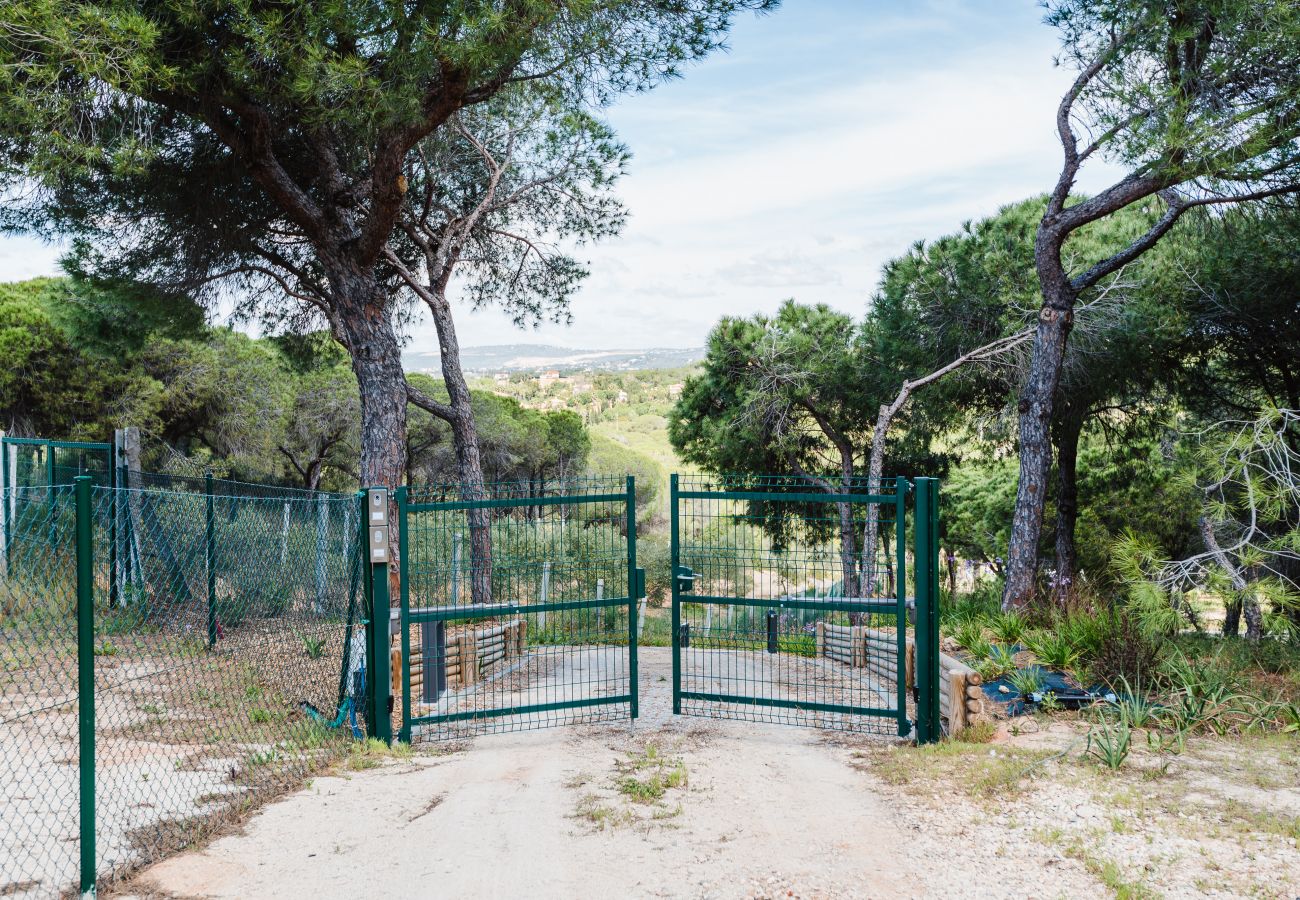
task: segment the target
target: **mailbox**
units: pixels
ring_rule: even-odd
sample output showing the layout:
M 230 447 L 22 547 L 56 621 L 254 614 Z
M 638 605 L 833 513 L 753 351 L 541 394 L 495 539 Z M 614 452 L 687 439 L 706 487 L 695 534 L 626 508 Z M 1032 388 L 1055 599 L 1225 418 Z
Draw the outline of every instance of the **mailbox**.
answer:
M 371 563 L 387 563 L 389 556 L 389 530 L 387 525 L 378 527 L 370 527 L 368 530 L 370 537 L 369 543 Z
M 369 512 L 368 521 L 371 526 L 388 526 L 388 491 L 384 488 L 373 488 L 368 490 L 368 506 Z
M 390 540 L 388 518 L 388 490 L 381 488 L 371 488 L 367 492 L 368 521 L 367 525 L 369 554 L 371 564 L 380 564 L 389 562 L 389 548 Z

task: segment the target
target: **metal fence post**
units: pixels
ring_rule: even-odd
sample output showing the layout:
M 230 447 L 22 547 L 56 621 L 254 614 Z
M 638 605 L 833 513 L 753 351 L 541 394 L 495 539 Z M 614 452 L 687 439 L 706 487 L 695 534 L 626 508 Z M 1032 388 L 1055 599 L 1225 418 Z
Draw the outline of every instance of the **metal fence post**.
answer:
M 402 722 L 399 734 L 399 741 L 409 744 L 411 740 L 411 707 L 412 703 L 411 682 L 411 666 L 409 590 L 407 563 L 408 558 L 407 503 L 407 488 L 402 486 L 397 488 L 399 561 L 400 627 L 401 657 Z M 429 648 L 422 635 L 423 675 L 426 683 L 435 676 L 429 663 Z
M 389 647 L 390 618 L 388 490 L 380 486 L 366 489 L 366 517 L 364 524 L 368 538 L 364 549 L 367 559 L 368 638 L 367 642 L 368 720 L 371 736 L 390 744 L 392 740 Z
M 8 449 L 5 439 L 5 432 L 0 429 L 0 577 L 7 577 L 8 571 L 11 521 L 10 516 L 10 487 L 8 473 Z
M 905 738 L 909 730 L 906 715 L 907 686 L 905 674 L 907 666 L 906 633 L 907 620 L 906 597 L 906 495 L 913 490 L 913 485 L 901 476 L 895 480 L 894 493 L 894 539 L 896 559 L 896 575 L 894 581 L 897 666 L 896 677 L 896 701 L 898 712 L 898 735 Z M 914 603 L 920 595 L 919 589 L 914 587 Z M 883 541 L 886 558 L 888 553 L 887 543 Z M 869 505 L 868 510 L 875 510 L 875 505 Z
M 54 488 L 56 475 L 55 470 L 53 448 L 51 442 L 47 441 L 44 444 L 46 467 L 46 491 L 48 500 L 49 522 L 49 539 L 50 547 L 54 548 L 57 543 L 57 496 Z
M 82 894 L 94 894 L 96 885 L 95 806 L 95 706 L 94 687 L 93 542 L 92 481 L 88 475 L 75 478 L 77 629 L 79 757 L 80 885 Z
M 116 442 L 108 446 L 108 486 L 110 491 L 109 518 L 109 607 L 114 609 L 120 605 L 119 587 L 118 508 Z
M 629 474 L 626 480 L 626 510 L 628 553 L 627 566 L 628 601 L 630 716 L 634 720 L 639 717 L 638 633 L 636 611 L 639 595 L 637 564 L 637 531 L 635 497 L 635 478 Z
M 216 559 L 215 514 L 213 476 L 212 472 L 205 472 L 206 513 L 206 529 L 205 552 L 207 584 L 207 625 L 209 650 L 214 649 L 217 640 L 216 583 Z
M 919 478 L 916 482 L 916 500 L 914 510 L 914 543 L 916 599 L 916 643 L 917 651 L 916 674 L 918 689 L 918 744 L 937 743 L 941 734 L 939 683 L 940 679 L 937 588 L 938 580 L 938 529 L 937 480 L 932 478 Z
M 673 711 L 675 715 L 681 713 L 681 639 L 679 561 L 678 475 L 674 472 L 670 476 L 670 563 L 671 585 L 671 634 L 672 656 L 672 697 Z

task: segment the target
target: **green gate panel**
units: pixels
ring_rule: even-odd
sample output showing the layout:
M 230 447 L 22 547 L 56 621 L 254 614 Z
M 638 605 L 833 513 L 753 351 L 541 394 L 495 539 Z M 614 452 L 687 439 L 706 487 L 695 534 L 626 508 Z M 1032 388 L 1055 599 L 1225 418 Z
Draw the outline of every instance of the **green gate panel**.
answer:
M 637 607 L 645 592 L 645 574 L 636 561 L 635 483 L 631 476 L 572 479 L 544 484 L 506 483 L 485 485 L 478 497 L 460 484 L 404 487 L 397 490 L 400 572 L 399 632 L 401 639 L 401 739 L 436 740 L 493 732 L 635 718 L 638 714 Z
M 792 476 L 709 477 L 673 475 L 670 481 L 672 593 L 673 711 L 678 714 L 780 723 L 903 736 L 919 734 L 918 705 L 912 701 L 911 665 L 920 634 L 909 629 L 909 611 L 924 595 L 909 596 L 908 584 L 929 585 L 920 573 L 909 583 L 906 503 L 912 495 L 912 483 L 899 477 L 874 486 L 861 477 L 836 484 L 836 493 L 819 492 L 805 479 Z M 868 553 L 863 546 L 870 526 L 879 537 Z

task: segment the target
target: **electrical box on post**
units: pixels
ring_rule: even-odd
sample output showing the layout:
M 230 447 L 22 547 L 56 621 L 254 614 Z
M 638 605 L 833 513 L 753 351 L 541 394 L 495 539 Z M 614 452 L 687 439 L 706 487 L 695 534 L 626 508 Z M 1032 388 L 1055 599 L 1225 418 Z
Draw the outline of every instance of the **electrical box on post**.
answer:
M 389 559 L 389 517 L 388 490 L 381 488 L 372 488 L 367 491 L 367 500 L 368 516 L 367 527 L 369 551 L 369 561 L 373 564 L 387 563 Z

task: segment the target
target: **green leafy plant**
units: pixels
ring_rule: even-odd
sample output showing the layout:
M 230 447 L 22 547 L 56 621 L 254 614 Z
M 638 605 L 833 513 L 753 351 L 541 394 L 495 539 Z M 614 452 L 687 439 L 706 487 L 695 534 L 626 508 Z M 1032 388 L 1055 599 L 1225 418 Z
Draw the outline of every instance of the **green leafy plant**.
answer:
M 1026 622 L 1020 614 L 1013 612 L 1003 612 L 992 619 L 989 623 L 989 627 L 998 642 L 1009 645 L 1018 644 L 1026 630 Z
M 984 628 L 982 620 L 977 619 L 965 622 L 957 629 L 954 635 L 954 639 L 959 645 L 967 650 L 975 657 L 982 657 L 987 654 L 990 646 L 989 642 L 984 635 Z
M 998 677 L 1014 670 L 1016 666 L 1013 653 L 1010 648 L 1000 644 L 992 644 L 981 661 L 985 665 L 987 673 L 994 673 L 991 677 Z
M 1130 685 L 1127 679 L 1121 678 L 1122 693 L 1117 695 L 1117 708 L 1122 719 L 1135 728 L 1150 728 L 1157 724 L 1159 717 L 1159 707 L 1145 694 L 1141 690 Z
M 1038 666 L 1030 666 L 1023 669 L 1018 669 L 1010 673 L 1007 678 L 1011 686 L 1023 696 L 1027 697 L 1041 691 L 1045 682 L 1045 676 L 1043 670 Z
M 325 639 L 299 633 L 298 636 L 303 646 L 304 651 L 309 659 L 319 659 L 323 654 L 326 642 Z
M 1088 732 L 1085 750 L 1085 755 L 1092 758 L 1111 771 L 1116 771 L 1123 766 L 1132 749 L 1132 729 L 1127 719 L 1121 714 L 1114 722 L 1104 716 Z
M 1029 633 L 1023 639 L 1024 644 L 1032 652 L 1038 663 L 1049 668 L 1065 671 L 1073 669 L 1078 665 L 1080 658 L 1079 650 L 1073 646 L 1064 634 L 1044 629 L 1040 629 Z

